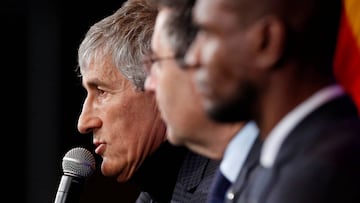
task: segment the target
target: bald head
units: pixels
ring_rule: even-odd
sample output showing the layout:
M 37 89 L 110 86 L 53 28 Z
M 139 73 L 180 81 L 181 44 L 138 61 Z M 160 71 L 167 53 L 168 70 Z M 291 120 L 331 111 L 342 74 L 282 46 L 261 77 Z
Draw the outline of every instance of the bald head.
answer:
M 341 8 L 341 0 L 257 0 L 224 0 L 223 6 L 230 11 L 235 12 L 239 15 L 239 19 L 240 25 L 246 27 L 267 16 L 273 16 L 283 24 L 287 32 L 286 39 L 287 37 L 286 49 L 292 57 L 300 57 L 302 61 L 319 61 L 319 64 L 324 64 L 324 61 L 333 57 L 336 41 Z M 331 67 L 330 60 L 327 65 Z

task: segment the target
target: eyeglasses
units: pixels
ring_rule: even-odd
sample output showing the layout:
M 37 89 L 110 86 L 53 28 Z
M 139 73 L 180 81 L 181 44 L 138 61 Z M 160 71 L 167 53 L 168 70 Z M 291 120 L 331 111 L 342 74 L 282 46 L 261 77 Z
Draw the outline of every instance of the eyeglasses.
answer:
M 143 60 L 143 64 L 145 72 L 150 75 L 153 64 L 163 61 L 168 60 L 176 60 L 179 64 L 181 67 L 184 63 L 183 57 L 179 56 L 172 56 L 160 57 L 156 56 L 153 53 L 146 55 Z

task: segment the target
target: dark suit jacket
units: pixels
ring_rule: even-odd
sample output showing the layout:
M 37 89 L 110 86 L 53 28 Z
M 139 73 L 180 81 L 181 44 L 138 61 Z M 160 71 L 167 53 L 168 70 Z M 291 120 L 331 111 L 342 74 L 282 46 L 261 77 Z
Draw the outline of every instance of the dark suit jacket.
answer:
M 239 199 L 235 202 L 250 203 L 356 203 L 360 202 L 360 124 L 356 108 L 352 102 L 348 97 L 343 96 L 325 104 L 310 114 L 292 130 L 281 147 L 278 155 L 272 168 L 265 168 L 259 165 L 254 169 L 245 188 L 240 194 Z
M 205 203 L 209 192 L 211 183 L 215 174 L 215 172 L 219 166 L 220 161 L 215 161 L 196 154 L 191 152 L 190 151 L 187 157 L 186 157 L 178 175 L 178 177 L 172 197 L 172 202 L 195 203 Z
M 179 147 L 171 145 L 169 142 L 165 142 L 151 155 L 147 157 L 140 167 L 136 172 L 130 181 L 134 183 L 134 185 L 138 186 L 140 191 L 141 191 L 140 195 L 136 201 L 138 203 L 151 203 L 149 202 L 166 203 L 171 201 L 172 195 L 177 179 L 178 174 L 183 162 L 183 161 L 189 152 L 189 150 L 184 147 Z
M 141 174 L 142 174 L 140 180 L 138 173 L 137 175 L 136 182 L 140 185 L 147 185 L 147 187 L 141 187 L 142 191 L 135 203 L 199 203 L 206 202 L 206 200 L 211 182 L 215 172 L 219 165 L 219 161 L 214 161 L 194 153 L 187 149 L 183 149 L 185 153 L 181 152 L 179 156 L 171 158 L 172 160 L 176 159 L 181 162 L 175 164 L 171 164 L 167 161 L 155 163 L 153 160 L 146 163 L 146 165 L 151 165 L 153 173 L 149 173 L 149 168 L 145 169 L 142 169 Z M 157 152 L 159 156 L 170 156 L 169 151 L 176 147 L 170 145 L 167 150 L 162 150 L 161 153 Z M 161 172 L 155 172 L 158 168 Z

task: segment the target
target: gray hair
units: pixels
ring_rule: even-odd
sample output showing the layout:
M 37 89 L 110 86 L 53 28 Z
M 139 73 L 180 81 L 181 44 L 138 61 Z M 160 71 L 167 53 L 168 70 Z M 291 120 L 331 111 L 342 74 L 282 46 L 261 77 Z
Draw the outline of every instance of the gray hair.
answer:
M 91 26 L 80 45 L 78 52 L 78 61 L 79 67 L 84 68 L 88 67 L 91 62 L 103 60 L 104 56 L 111 56 L 114 64 L 123 75 L 134 84 L 137 89 L 144 90 L 144 83 L 146 78 L 146 74 L 142 66 L 142 61 L 145 55 L 150 52 L 151 44 L 151 40 L 157 13 L 157 9 L 146 0 L 127 0 L 116 12 Z

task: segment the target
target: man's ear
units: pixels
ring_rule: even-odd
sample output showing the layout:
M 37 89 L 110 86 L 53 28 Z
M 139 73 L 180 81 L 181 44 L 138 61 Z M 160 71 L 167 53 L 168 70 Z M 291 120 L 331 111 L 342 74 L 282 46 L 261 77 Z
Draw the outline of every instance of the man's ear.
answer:
M 254 61 L 257 67 L 264 69 L 270 69 L 277 65 L 278 62 L 282 59 L 285 49 L 286 35 L 286 31 L 285 26 L 282 21 L 280 21 L 277 17 L 273 16 L 265 16 L 259 20 L 251 27 L 250 34 L 250 38 L 252 38 L 254 47 L 254 57 L 255 57 Z

